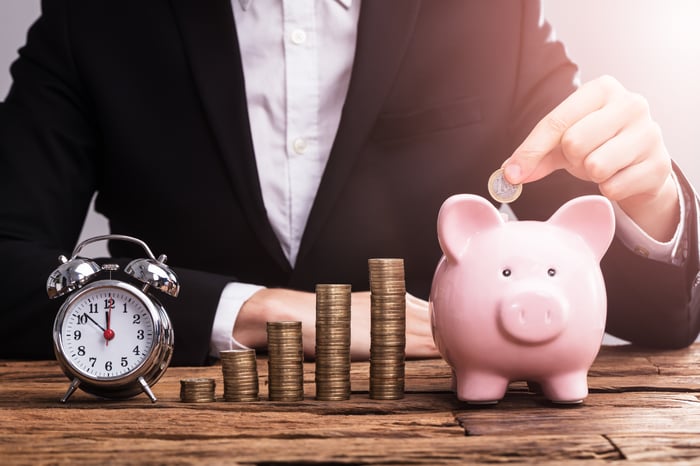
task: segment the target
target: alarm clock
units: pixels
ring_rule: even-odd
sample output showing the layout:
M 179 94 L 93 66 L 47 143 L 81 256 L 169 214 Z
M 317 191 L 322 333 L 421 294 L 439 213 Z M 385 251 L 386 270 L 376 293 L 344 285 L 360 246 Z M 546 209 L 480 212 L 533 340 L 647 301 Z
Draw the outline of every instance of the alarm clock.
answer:
M 97 396 L 114 399 L 128 398 L 144 392 L 153 403 L 157 400 L 151 389 L 164 373 L 170 362 L 173 351 L 174 334 L 167 312 L 155 296 L 154 291 L 177 297 L 180 288 L 176 275 L 165 264 L 168 256 L 160 255 L 157 260 L 145 242 L 129 236 L 110 234 L 90 238 L 77 245 L 70 259 L 59 255 L 60 266 L 47 279 L 47 295 L 52 299 L 67 295 L 56 316 L 53 328 L 54 353 L 63 371 L 72 382 L 61 400 L 64 404 L 77 388 Z M 104 240 L 117 240 L 135 243 L 143 248 L 148 257 L 133 260 L 124 269 L 124 279 L 114 278 L 119 268 L 117 264 L 98 265 L 93 259 L 79 256 L 81 250 L 89 244 Z

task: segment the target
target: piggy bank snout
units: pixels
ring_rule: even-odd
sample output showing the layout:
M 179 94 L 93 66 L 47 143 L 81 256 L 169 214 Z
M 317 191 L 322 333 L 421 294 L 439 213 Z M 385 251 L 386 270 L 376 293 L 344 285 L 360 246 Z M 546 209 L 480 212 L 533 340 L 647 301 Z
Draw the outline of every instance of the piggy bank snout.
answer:
M 567 303 L 563 297 L 555 293 L 544 291 L 518 291 L 505 295 L 500 307 L 499 318 L 500 327 L 506 335 L 521 343 L 534 344 L 547 342 L 555 338 L 565 329 L 568 319 L 568 308 Z

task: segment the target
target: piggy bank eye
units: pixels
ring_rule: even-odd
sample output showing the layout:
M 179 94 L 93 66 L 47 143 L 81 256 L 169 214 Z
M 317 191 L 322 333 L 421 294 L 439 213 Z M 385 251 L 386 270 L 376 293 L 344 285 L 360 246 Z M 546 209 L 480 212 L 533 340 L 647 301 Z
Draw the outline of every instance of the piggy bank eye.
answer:
M 548 276 L 552 277 L 556 275 L 556 269 L 552 268 L 549 268 L 547 272 L 548 274 Z
M 505 277 L 509 277 L 511 274 L 512 273 L 510 269 L 508 268 L 506 268 L 502 270 L 502 275 Z

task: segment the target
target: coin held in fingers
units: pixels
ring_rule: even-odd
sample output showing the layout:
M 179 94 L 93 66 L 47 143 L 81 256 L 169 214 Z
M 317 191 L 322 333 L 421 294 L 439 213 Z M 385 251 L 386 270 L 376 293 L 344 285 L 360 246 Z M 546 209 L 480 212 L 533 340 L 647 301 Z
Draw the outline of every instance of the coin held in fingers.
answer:
M 504 174 L 504 170 L 502 168 L 497 170 L 489 177 L 488 184 L 488 189 L 492 198 L 498 202 L 505 203 L 510 203 L 516 200 L 522 194 L 522 184 L 514 185 L 507 181 Z

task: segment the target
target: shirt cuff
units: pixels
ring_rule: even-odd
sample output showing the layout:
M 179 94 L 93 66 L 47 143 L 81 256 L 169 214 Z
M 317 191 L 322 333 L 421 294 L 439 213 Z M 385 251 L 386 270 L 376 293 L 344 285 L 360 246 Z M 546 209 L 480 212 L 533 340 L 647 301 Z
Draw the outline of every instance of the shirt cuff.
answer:
M 686 212 L 688 212 L 687 197 L 684 193 L 676 176 L 673 172 L 672 174 L 678 193 L 680 208 L 680 220 L 673 237 L 667 242 L 660 242 L 651 237 L 630 218 L 616 202 L 612 202 L 616 220 L 616 233 L 618 237 L 630 250 L 643 257 L 670 264 L 681 265 L 685 259 L 681 252 L 681 245 L 686 223 Z
M 220 351 L 234 349 L 248 349 L 246 346 L 241 344 L 232 337 L 233 331 L 240 310 L 244 303 L 255 293 L 266 287 L 250 284 L 233 282 L 227 284 L 223 290 L 217 308 L 212 328 L 210 347 L 210 356 L 218 359 Z

